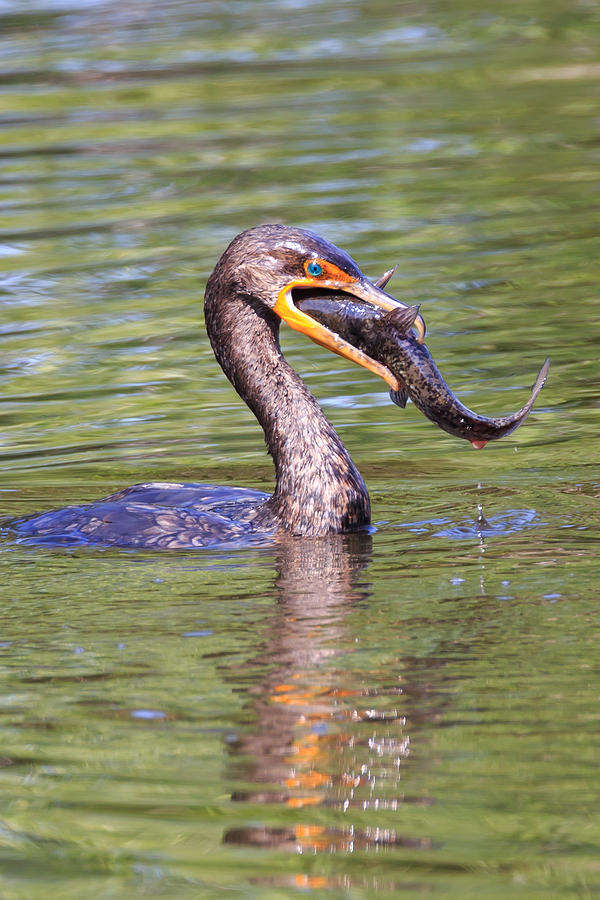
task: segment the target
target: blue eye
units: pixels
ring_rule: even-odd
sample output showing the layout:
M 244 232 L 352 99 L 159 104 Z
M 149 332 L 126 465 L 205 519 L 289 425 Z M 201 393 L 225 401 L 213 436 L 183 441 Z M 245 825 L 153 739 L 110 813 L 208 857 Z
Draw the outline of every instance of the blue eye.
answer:
M 312 276 L 317 277 L 323 274 L 323 268 L 319 263 L 315 261 L 310 261 L 306 266 L 306 270 L 308 274 Z

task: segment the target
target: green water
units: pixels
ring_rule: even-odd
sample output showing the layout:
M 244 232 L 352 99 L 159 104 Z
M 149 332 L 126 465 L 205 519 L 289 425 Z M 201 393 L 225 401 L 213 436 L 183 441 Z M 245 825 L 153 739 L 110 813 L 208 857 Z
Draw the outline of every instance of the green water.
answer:
M 600 367 L 598 363 L 600 10 L 595 0 L 496 3 L 288 2 L 7 2 L 0 9 L 0 302 L 0 491 L 2 515 L 14 516 L 95 498 L 140 480 L 204 480 L 269 489 L 273 478 L 260 431 L 217 368 L 201 325 L 201 297 L 205 279 L 228 240 L 244 227 L 271 220 L 309 227 L 348 250 L 372 278 L 399 262 L 392 290 L 406 302 L 422 304 L 430 348 L 450 385 L 468 405 L 491 416 L 519 408 L 546 354 L 553 360 L 549 379 L 531 417 L 516 434 L 479 452 L 437 430 L 414 409 L 392 407 L 383 382 L 287 331 L 285 353 L 318 396 L 370 485 L 376 533 L 227 552 L 144 553 L 3 546 L 0 702 L 0 893 L 3 898 L 286 897 L 305 891 L 324 896 L 589 897 L 600 892 L 598 608 Z

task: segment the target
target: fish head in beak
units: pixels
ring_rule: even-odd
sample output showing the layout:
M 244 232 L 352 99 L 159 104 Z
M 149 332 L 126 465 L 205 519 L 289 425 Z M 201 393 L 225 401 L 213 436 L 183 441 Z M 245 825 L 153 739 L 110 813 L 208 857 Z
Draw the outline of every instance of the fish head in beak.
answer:
M 346 297 L 349 303 L 358 300 L 366 309 L 390 311 L 407 309 L 406 305 L 397 300 L 383 290 L 381 283 L 385 284 L 393 272 L 386 273 L 379 283 L 372 283 L 358 270 L 351 272 L 326 259 L 314 255 L 305 260 L 303 276 L 293 279 L 279 291 L 273 310 L 291 327 L 304 334 L 321 346 L 358 364 L 382 378 L 392 390 L 399 390 L 401 386 L 396 376 L 383 364 L 373 359 L 366 353 L 298 307 L 294 298 L 303 294 L 318 294 L 334 296 L 337 301 Z M 419 314 L 414 316 L 413 326 L 421 343 L 425 335 L 425 323 Z

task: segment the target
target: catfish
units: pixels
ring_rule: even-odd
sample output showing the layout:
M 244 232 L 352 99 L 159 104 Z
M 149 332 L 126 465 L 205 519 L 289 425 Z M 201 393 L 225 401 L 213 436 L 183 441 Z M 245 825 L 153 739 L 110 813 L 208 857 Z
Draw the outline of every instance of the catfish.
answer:
M 303 289 L 294 296 L 294 302 L 300 309 L 389 369 L 401 384 L 400 390 L 390 390 L 390 397 L 399 407 L 405 407 L 408 397 L 425 416 L 449 434 L 468 440 L 475 449 L 481 449 L 489 441 L 497 440 L 511 433 L 524 422 L 547 378 L 550 360 L 546 359 L 533 386 L 529 400 L 515 413 L 499 417 L 488 417 L 477 414 L 468 408 L 456 397 L 443 378 L 425 344 L 419 341 L 411 329 L 419 312 L 419 306 L 403 306 L 388 312 L 359 301 L 350 300 L 347 294 L 333 291 L 315 291 Z M 379 286 L 385 286 L 394 269 L 375 282 Z

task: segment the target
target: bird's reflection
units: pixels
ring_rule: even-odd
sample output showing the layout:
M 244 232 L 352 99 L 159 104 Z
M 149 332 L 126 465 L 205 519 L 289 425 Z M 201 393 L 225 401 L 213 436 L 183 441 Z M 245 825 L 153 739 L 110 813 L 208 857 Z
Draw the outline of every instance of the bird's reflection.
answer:
M 368 600 L 371 586 L 361 578 L 371 559 L 371 536 L 359 533 L 318 539 L 288 539 L 277 548 L 277 607 L 267 629 L 265 641 L 250 668 L 261 671 L 256 683 L 249 688 L 249 703 L 256 721 L 250 731 L 230 742 L 230 777 L 240 786 L 231 794 L 234 801 L 256 804 L 283 804 L 288 810 L 330 807 L 345 810 L 395 810 L 403 800 L 399 795 L 400 770 L 411 749 L 402 704 L 404 699 L 398 683 L 374 686 L 364 683 L 364 676 L 350 669 L 344 659 L 355 650 L 358 637 L 349 620 Z M 406 837 L 393 828 L 374 826 L 358 828 L 348 825 L 323 826 L 321 813 L 317 820 L 303 814 L 304 824 L 291 827 L 244 826 L 227 830 L 224 840 L 229 843 L 293 849 L 297 851 L 350 851 L 361 848 L 391 846 L 431 846 L 426 839 Z

